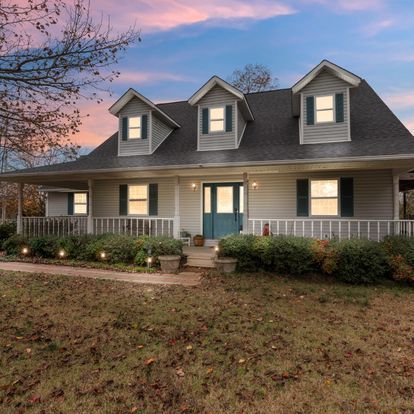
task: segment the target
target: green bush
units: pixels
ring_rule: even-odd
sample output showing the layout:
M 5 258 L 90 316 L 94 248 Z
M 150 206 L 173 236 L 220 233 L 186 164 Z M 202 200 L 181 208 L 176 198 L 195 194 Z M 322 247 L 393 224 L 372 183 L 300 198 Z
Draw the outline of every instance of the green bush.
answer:
M 176 255 L 183 256 L 183 243 L 179 240 L 175 239 L 171 237 L 161 236 L 152 237 L 146 236 L 140 236 L 136 242 L 137 251 L 135 257 L 135 265 L 143 266 L 147 263 L 147 259 L 150 253 L 154 261 L 152 262 L 156 265 L 160 264 L 157 257 L 165 255 Z
M 3 250 L 5 251 L 6 255 L 20 255 L 22 251 L 23 247 L 27 247 L 28 245 L 28 241 L 26 237 L 22 236 L 23 235 L 14 234 L 6 240 L 3 244 Z
M 357 284 L 367 284 L 376 282 L 385 277 L 389 271 L 387 260 L 386 253 L 381 244 L 374 241 L 354 239 L 349 240 L 344 240 L 336 242 L 331 242 L 328 249 L 335 252 L 337 260 L 337 265 L 333 275 L 337 279 L 348 283 Z
M 314 258 L 312 249 L 313 239 L 290 236 L 275 236 L 273 237 L 268 237 L 269 241 L 269 247 L 270 252 L 267 252 L 261 261 L 270 265 L 270 270 L 275 272 L 284 274 L 301 275 L 311 272 L 313 270 Z
M 382 245 L 387 254 L 387 258 L 390 269 L 390 275 L 393 279 L 398 280 L 414 281 L 414 238 L 402 236 L 389 236 L 384 239 Z
M 58 247 L 66 252 L 66 256 L 71 259 L 82 261 L 95 260 L 95 251 L 91 252 L 89 246 L 97 240 L 103 236 L 86 235 L 78 236 L 71 236 L 66 236 L 58 239 Z
M 240 271 L 254 271 L 258 270 L 259 264 L 259 259 L 255 251 L 254 246 L 258 237 L 253 235 L 231 235 L 221 239 L 219 242 L 219 251 L 218 253 L 219 257 L 232 257 L 238 259 L 237 268 Z
M 5 222 L 7 223 L 0 224 L 0 246 L 2 246 L 5 241 L 13 235 L 16 234 L 16 223 L 14 222 Z
M 45 236 L 43 237 L 39 237 L 33 238 L 29 240 L 29 247 L 32 255 L 36 257 L 45 258 L 56 258 L 59 250 L 58 237 Z

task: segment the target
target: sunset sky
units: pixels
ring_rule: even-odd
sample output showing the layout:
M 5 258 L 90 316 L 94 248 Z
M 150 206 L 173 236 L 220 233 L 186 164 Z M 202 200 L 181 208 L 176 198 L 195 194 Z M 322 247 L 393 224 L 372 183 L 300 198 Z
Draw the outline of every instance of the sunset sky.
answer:
M 118 67 L 122 75 L 113 85 L 113 96 L 105 96 L 102 105 L 84 103 L 81 108 L 83 114 L 91 114 L 85 120 L 81 132 L 76 138 L 76 143 L 91 147 L 98 145 L 117 130 L 117 119 L 108 113 L 108 107 L 131 86 L 155 102 L 186 100 L 206 81 L 214 74 L 226 79 L 234 69 L 249 63 L 260 63 L 268 66 L 279 79 L 280 88 L 289 87 L 325 57 L 366 79 L 412 132 L 414 132 L 414 4 L 412 0 L 205 0 L 91 0 L 92 11 L 110 15 L 114 29 L 122 30 L 135 23 L 142 33 L 142 42 L 130 48 Z

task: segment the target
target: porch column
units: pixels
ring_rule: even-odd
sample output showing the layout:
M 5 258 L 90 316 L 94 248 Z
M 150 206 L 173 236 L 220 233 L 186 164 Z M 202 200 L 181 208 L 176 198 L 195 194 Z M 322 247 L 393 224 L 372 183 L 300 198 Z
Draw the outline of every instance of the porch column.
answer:
M 400 209 L 399 188 L 399 175 L 394 174 L 393 177 L 393 216 L 394 220 L 399 220 L 400 218 Z
M 18 183 L 17 188 L 17 199 L 18 203 L 17 208 L 17 224 L 16 228 L 17 234 L 22 234 L 23 232 L 22 212 L 23 204 L 23 183 Z
M 243 201 L 243 233 L 247 234 L 249 231 L 248 224 L 249 226 L 249 184 L 248 175 L 247 173 L 243 173 L 243 196 L 244 194 Z
M 87 228 L 87 232 L 88 234 L 92 234 L 94 233 L 93 218 L 93 180 L 89 178 L 88 183 L 88 207 Z
M 180 219 L 180 177 L 176 175 L 175 180 L 175 206 L 174 221 L 173 232 L 174 238 L 179 239 L 180 237 L 180 226 L 181 228 Z

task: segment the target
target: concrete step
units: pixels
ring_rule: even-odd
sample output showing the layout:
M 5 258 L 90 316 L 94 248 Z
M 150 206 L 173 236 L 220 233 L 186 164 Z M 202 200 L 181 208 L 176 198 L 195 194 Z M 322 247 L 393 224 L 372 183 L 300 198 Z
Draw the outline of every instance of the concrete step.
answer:
M 211 268 L 215 267 L 214 262 L 214 258 L 212 257 L 196 257 L 191 256 L 187 257 L 187 266 L 194 267 L 198 267 Z
M 193 267 L 201 267 L 210 268 L 214 267 L 214 262 L 215 252 L 214 248 L 204 247 L 185 247 L 184 252 L 187 256 L 187 265 Z

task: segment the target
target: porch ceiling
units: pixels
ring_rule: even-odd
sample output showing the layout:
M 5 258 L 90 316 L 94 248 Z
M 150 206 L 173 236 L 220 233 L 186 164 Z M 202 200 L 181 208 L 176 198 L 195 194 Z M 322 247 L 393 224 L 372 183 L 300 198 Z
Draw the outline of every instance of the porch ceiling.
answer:
M 116 169 L 85 171 L 76 172 L 72 171 L 62 172 L 10 173 L 2 174 L 1 181 L 58 187 L 85 190 L 89 179 L 100 180 L 142 178 L 173 176 L 221 176 L 248 173 L 280 173 L 355 170 L 367 170 L 392 169 L 401 174 L 414 169 L 414 159 L 391 159 L 389 160 L 362 160 L 358 161 L 313 163 L 309 162 L 285 163 L 257 163 L 253 165 L 235 165 L 227 167 L 217 166 L 190 165 L 167 169 L 163 168 L 146 168 Z

